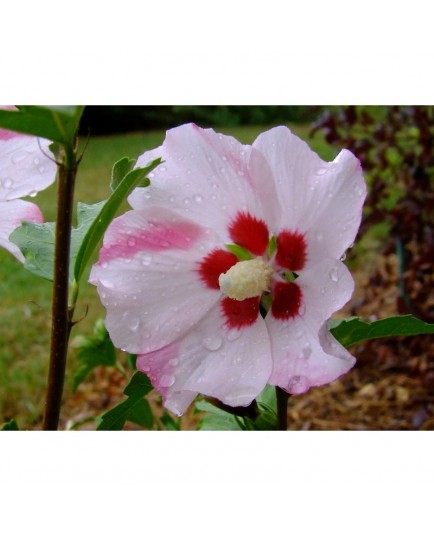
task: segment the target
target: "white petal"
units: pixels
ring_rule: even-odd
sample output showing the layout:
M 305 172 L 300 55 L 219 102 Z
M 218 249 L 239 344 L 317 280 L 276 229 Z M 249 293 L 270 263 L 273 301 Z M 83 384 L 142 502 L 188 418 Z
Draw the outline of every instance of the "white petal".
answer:
M 210 129 L 202 129 L 192 124 L 187 124 L 168 131 L 164 143 L 160 148 L 146 153 L 138 159 L 137 165 L 144 165 L 157 156 L 161 156 L 165 160 L 151 175 L 151 187 L 135 189 L 128 199 L 133 208 L 139 208 L 151 205 L 157 205 L 168 208 L 199 223 L 205 227 L 210 227 L 220 235 L 223 244 L 229 240 L 228 231 L 229 224 L 240 211 L 247 211 L 253 216 L 264 220 L 269 223 L 278 210 L 277 198 L 272 177 L 269 169 L 261 154 L 253 150 L 251 146 L 243 145 L 234 138 L 217 133 Z M 257 169 L 262 169 L 259 177 Z
M 106 326 L 115 345 L 132 353 L 149 352 L 163 347 L 186 332 L 204 316 L 219 298 L 220 292 L 205 287 L 198 274 L 199 263 L 214 245 L 208 238 L 206 231 L 171 212 L 153 208 L 130 211 L 112 222 L 105 236 L 99 262 L 93 266 L 89 281 L 97 286 L 100 297 L 107 310 Z
M 326 320 L 350 299 L 354 286 L 352 277 L 345 265 L 341 261 L 326 260 L 316 265 L 316 269 L 305 269 L 296 281 L 303 293 L 301 316 L 285 321 L 273 318 L 272 314 L 267 314 L 266 321 L 272 343 L 273 371 L 270 382 L 294 393 L 304 392 L 312 386 L 322 385 L 332 381 L 349 370 L 356 361 L 326 330 Z
M 246 406 L 260 393 L 267 383 L 271 370 L 270 344 L 264 321 L 260 316 L 253 325 L 237 330 L 227 328 L 220 309 L 219 303 L 185 336 L 175 341 L 172 345 L 157 352 L 140 356 L 137 362 L 137 367 L 150 376 L 155 387 L 163 396 L 165 407 L 178 414 L 183 413 L 188 405 L 197 393 L 217 398 L 225 404 L 233 406 Z
M 9 241 L 9 236 L 15 229 L 21 225 L 22 221 L 29 221 L 39 223 L 43 221 L 42 214 L 40 210 L 35 204 L 21 200 L 14 200 L 10 201 L 0 201 L 0 245 L 12 253 L 16 258 L 22 262 L 24 262 L 24 257 L 19 249 L 16 245 Z
M 252 145 L 263 153 L 274 176 L 282 209 L 282 215 L 280 227 L 305 234 L 308 244 L 308 262 L 314 262 L 329 255 L 339 259 L 347 248 L 353 243 L 360 224 L 363 203 L 366 195 L 366 186 L 358 159 L 347 150 L 343 150 L 333 161 L 328 163 L 320 159 L 318 155 L 312 151 L 306 143 L 293 134 L 285 127 L 277 127 L 260 135 Z
M 25 135 L 17 135 L 8 139 L 0 140 L 0 200 L 10 200 L 34 194 L 44 189 L 54 182 L 56 174 L 56 165 L 47 155 L 54 159 L 48 148 L 51 142 L 47 140 Z

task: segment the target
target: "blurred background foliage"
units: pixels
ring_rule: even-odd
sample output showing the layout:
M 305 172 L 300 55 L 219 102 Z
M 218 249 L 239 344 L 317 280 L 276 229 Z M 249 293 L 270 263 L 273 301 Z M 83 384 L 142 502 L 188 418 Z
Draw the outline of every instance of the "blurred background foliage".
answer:
M 85 108 L 81 123 L 81 132 L 85 134 L 89 132 L 93 135 L 104 135 L 125 132 L 162 129 L 166 129 L 189 122 L 194 122 L 203 127 L 230 127 L 254 125 L 266 125 L 288 123 L 308 123 L 318 116 L 323 107 L 319 106 L 233 106 L 226 105 L 220 106 L 210 106 L 175 105 L 173 106 L 89 106 Z

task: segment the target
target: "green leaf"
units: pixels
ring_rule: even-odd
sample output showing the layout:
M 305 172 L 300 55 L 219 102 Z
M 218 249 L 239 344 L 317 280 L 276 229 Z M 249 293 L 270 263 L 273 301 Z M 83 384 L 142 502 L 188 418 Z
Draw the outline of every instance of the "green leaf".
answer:
M 40 224 L 28 222 L 23 222 L 22 225 L 13 231 L 10 236 L 10 240 L 19 247 L 25 258 L 24 267 L 32 273 L 49 281 L 53 281 L 54 263 L 55 223 L 51 222 Z M 72 274 L 72 268 L 75 264 L 76 257 L 83 241 L 90 227 L 101 211 L 106 201 L 104 201 L 91 205 L 78 202 L 77 206 L 77 228 L 73 229 L 71 235 L 70 273 Z
M 9 422 L 5 423 L 1 429 L 1 431 L 19 431 L 19 428 L 15 420 L 16 419 L 11 419 Z
M 11 130 L 44 138 L 57 142 L 65 146 L 72 147 L 84 106 L 18 106 L 18 111 L 12 111 L 0 110 L 0 128 Z
M 206 413 L 201 419 L 198 426 L 198 430 L 205 431 L 205 430 L 210 431 L 212 430 L 217 431 L 237 431 L 244 430 L 242 420 L 234 415 L 227 412 L 217 407 L 205 400 L 199 400 L 195 405 L 196 410 L 201 411 Z
M 135 404 L 131 408 L 129 412 L 127 420 L 139 425 L 140 426 L 145 429 L 151 429 L 153 425 L 153 416 L 150 404 L 146 399 L 142 398 Z
M 104 413 L 101 417 L 101 421 L 97 428 L 98 431 L 118 430 L 122 430 L 127 420 L 129 420 L 142 425 L 138 420 L 142 422 L 149 422 L 150 418 L 148 414 L 150 410 L 150 406 L 142 403 L 143 397 L 152 390 L 152 386 L 147 376 L 137 370 L 133 376 L 124 391 L 128 398 L 110 410 Z M 141 412 L 145 413 L 142 416 Z
M 122 202 L 130 193 L 140 180 L 144 178 L 161 163 L 161 157 L 154 160 L 144 168 L 137 168 L 128 172 L 122 180 L 118 183 L 116 188 L 104 205 L 98 216 L 91 225 L 82 242 L 76 257 L 74 268 L 74 277 L 76 282 L 79 282 L 85 268 L 90 259 L 92 254 L 115 215 Z
M 93 335 L 89 337 L 81 337 L 75 339 L 75 345 L 78 349 L 77 358 L 79 366 L 72 380 L 72 389 L 74 393 L 77 390 L 78 386 L 93 369 L 99 366 L 116 366 L 116 353 L 115 348 L 104 325 L 104 321 L 100 319 L 95 326 Z
M 392 317 L 368 323 L 362 321 L 356 317 L 332 323 L 330 331 L 333 335 L 343 346 L 348 347 L 363 341 L 378 338 L 394 336 L 408 336 L 424 334 L 434 334 L 434 324 L 428 324 L 410 315 Z
M 112 192 L 116 189 L 124 178 L 132 169 L 134 165 L 135 160 L 128 157 L 124 157 L 115 163 L 112 169 L 112 176 L 111 181 L 110 188 Z
M 163 411 L 163 413 L 160 419 L 161 423 L 165 426 L 165 430 L 172 431 L 179 431 L 180 429 L 181 420 L 178 418 L 179 419 L 174 419 L 167 411 Z
M 71 276 L 76 262 L 77 255 L 80 249 L 84 239 L 90 228 L 93 223 L 99 215 L 107 200 L 103 200 L 103 201 L 90 205 L 84 203 L 78 202 L 77 207 L 77 227 L 72 230 L 71 237 L 71 251 L 70 270 Z
M 53 281 L 54 251 L 55 229 L 55 223 L 50 222 L 41 224 L 28 222 L 23 222 L 21 226 L 14 230 L 9 237 L 10 241 L 19 247 L 25 258 L 24 267 L 32 273 L 45 279 Z

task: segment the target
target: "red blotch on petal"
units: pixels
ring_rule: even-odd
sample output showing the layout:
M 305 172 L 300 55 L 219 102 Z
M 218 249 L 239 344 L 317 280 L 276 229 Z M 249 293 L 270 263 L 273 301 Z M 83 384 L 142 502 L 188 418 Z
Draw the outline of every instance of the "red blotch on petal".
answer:
M 303 269 L 305 265 L 307 256 L 307 247 L 305 239 L 303 235 L 297 232 L 283 231 L 277 236 L 277 244 L 276 261 L 279 265 L 292 271 L 297 271 Z
M 218 279 L 221 274 L 226 272 L 234 265 L 238 262 L 238 258 L 230 252 L 220 249 L 216 249 L 212 251 L 201 261 L 199 269 L 199 274 L 203 282 L 210 288 L 219 290 L 220 288 Z
M 273 289 L 273 298 L 272 300 L 271 311 L 274 317 L 278 319 L 285 320 L 296 317 L 298 315 L 302 301 L 302 293 L 299 285 L 293 282 L 278 282 Z
M 267 226 L 264 221 L 256 218 L 245 212 L 240 212 L 231 224 L 229 228 L 229 232 L 232 239 L 235 243 L 247 249 L 255 255 L 263 255 L 267 247 L 269 239 L 269 232 Z
M 240 301 L 229 298 L 226 298 L 221 301 L 222 310 L 226 319 L 226 324 L 231 328 L 240 328 L 251 325 L 256 322 L 259 312 L 259 297 L 253 297 Z

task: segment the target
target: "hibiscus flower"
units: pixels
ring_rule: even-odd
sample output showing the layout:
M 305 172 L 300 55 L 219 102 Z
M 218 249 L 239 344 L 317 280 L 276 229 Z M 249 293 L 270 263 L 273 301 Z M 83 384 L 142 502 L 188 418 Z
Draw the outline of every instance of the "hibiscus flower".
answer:
M 134 189 L 128 200 L 133 209 L 113 221 L 106 233 L 98 262 L 92 268 L 90 281 L 96 285 L 101 299 L 107 310 L 106 326 L 115 345 L 138 356 L 137 367 L 149 376 L 154 386 L 162 395 L 165 406 L 180 416 L 199 393 L 216 398 L 230 406 L 247 406 L 267 384 L 279 386 L 290 393 L 301 394 L 311 387 L 329 383 L 348 371 L 356 360 L 327 331 L 327 319 L 350 299 L 354 286 L 351 274 L 340 259 L 353 242 L 359 226 L 366 189 L 359 160 L 345 149 L 332 162 L 326 163 L 286 127 L 276 127 L 262 134 L 250 145 L 243 145 L 235 139 L 189 123 L 168 131 L 162 146 L 141 156 L 137 163 L 138 167 L 159 156 L 165 161 L 150 175 L 151 187 Z
M 47 155 L 50 141 L 34 137 L 0 129 L 0 245 L 8 250 L 19 260 L 23 262 L 24 258 L 18 247 L 9 240 L 9 235 L 24 221 L 39 223 L 43 221 L 42 213 L 35 204 L 21 199 L 26 196 L 34 196 L 54 182 L 56 174 L 56 165 Z

